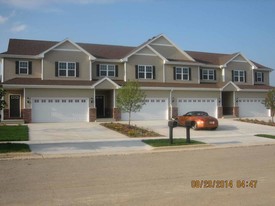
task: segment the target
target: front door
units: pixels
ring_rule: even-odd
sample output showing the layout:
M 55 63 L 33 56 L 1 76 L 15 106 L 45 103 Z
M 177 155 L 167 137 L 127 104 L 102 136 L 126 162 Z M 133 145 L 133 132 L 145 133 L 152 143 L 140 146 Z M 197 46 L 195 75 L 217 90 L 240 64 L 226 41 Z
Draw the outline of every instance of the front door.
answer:
M 101 118 L 105 117 L 105 107 L 104 96 L 96 96 L 96 104 L 97 114 L 97 118 Z
M 20 118 L 20 95 L 10 95 L 10 118 Z

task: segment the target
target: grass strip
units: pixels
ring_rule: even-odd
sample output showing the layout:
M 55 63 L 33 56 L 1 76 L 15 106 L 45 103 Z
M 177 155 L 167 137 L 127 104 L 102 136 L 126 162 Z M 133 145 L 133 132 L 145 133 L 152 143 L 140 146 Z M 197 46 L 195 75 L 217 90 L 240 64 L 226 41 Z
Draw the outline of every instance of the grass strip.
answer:
M 275 135 L 261 134 L 256 134 L 255 136 L 267 138 L 275 139 Z
M 4 153 L 19 152 L 29 152 L 31 151 L 29 147 L 30 146 L 26 144 L 16 143 L 0 143 L 0 153 Z
M 28 126 L 24 125 L 12 126 L 3 125 L 5 126 L 0 126 L 0 141 L 28 141 L 29 137 L 29 131 Z
M 190 145 L 199 144 L 206 144 L 203 142 L 192 140 L 191 139 L 191 143 L 186 143 L 186 139 L 182 138 L 176 138 L 178 139 L 173 139 L 173 144 L 170 144 L 170 140 L 168 139 L 157 139 L 143 140 L 143 142 L 151 146 L 155 147 L 172 146 Z

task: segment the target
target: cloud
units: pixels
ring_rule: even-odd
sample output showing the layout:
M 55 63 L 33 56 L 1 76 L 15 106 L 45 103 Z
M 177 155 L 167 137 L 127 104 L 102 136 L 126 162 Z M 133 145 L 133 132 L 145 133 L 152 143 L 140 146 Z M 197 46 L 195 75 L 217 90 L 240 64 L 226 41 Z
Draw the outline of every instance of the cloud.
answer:
M 11 29 L 12 32 L 16 33 L 21 32 L 25 30 L 26 30 L 27 26 L 26 24 L 22 24 L 18 23 L 19 24 L 15 24 Z
M 0 24 L 4 24 L 8 19 L 8 17 L 5 17 L 0 15 Z

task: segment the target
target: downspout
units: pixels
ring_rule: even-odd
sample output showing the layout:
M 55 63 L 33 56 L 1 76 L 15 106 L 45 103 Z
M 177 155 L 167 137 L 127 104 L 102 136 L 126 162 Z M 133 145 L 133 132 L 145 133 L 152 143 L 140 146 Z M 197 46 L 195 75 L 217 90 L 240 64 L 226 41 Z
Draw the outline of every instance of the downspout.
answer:
M 173 96 L 172 98 L 173 89 L 171 89 L 170 92 L 170 101 L 169 99 L 170 103 L 170 107 L 169 105 L 170 108 L 169 117 L 171 120 L 172 116 L 173 108 L 172 100 Z
M 44 68 L 44 59 L 42 57 L 41 62 L 41 80 L 43 80 Z
M 166 61 L 164 59 L 163 61 L 163 80 L 164 84 L 166 80 L 165 69 L 165 65 Z
M 114 89 L 113 92 L 113 108 L 116 108 L 116 89 Z
M 126 60 L 124 63 L 124 82 L 128 81 L 127 80 L 127 76 L 126 71 L 127 73 L 127 69 Z
M 2 75 L 1 82 L 4 82 L 4 58 L 1 59 L 2 69 Z
M 89 74 L 90 78 L 89 80 L 92 81 L 92 66 L 93 62 L 94 61 L 90 60 L 89 70 L 90 72 L 90 76 Z

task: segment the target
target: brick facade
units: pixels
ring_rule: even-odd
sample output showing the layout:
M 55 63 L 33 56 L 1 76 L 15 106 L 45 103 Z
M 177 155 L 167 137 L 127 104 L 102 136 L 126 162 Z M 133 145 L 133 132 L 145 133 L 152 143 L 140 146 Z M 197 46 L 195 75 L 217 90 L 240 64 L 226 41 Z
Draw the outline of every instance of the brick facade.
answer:
M 89 122 L 95 122 L 97 117 L 97 112 L 96 108 L 89 108 Z
M 26 122 L 24 123 L 31 123 L 32 121 L 32 110 L 30 109 L 23 109 L 22 112 L 24 121 Z
M 239 107 L 237 106 L 238 107 L 233 107 L 233 116 L 235 117 L 239 117 Z

